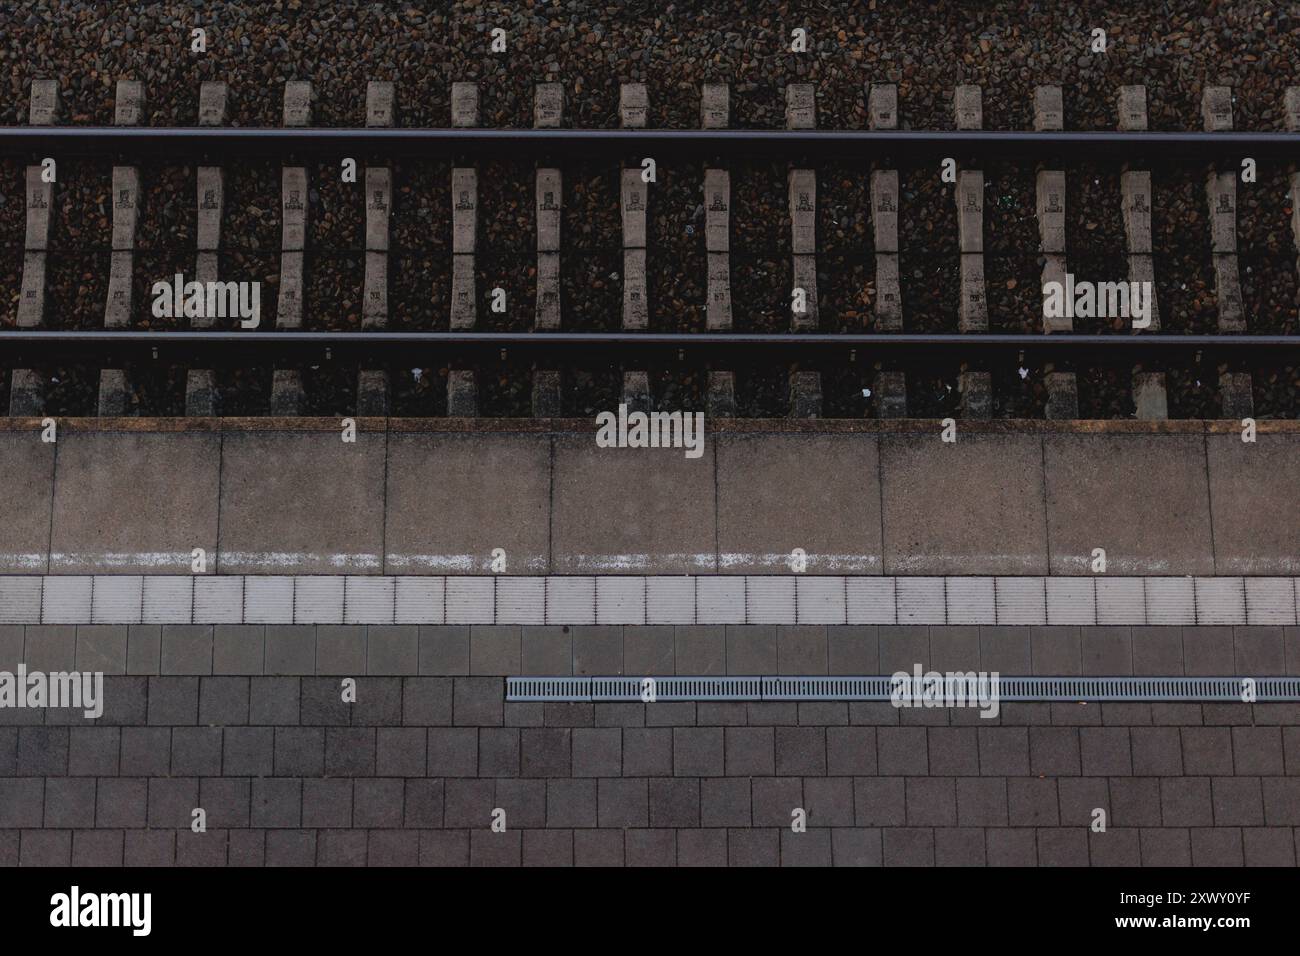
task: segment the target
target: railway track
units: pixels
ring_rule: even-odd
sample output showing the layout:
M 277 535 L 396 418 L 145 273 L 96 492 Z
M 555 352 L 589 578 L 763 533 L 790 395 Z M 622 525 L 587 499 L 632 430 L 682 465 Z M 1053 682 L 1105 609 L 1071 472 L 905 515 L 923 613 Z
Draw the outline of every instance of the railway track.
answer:
M 9 327 L 0 327 L 8 413 L 206 415 L 235 412 L 567 417 L 613 406 L 706 408 L 712 416 L 1060 418 L 1295 417 L 1284 381 L 1295 374 L 1295 308 L 1259 308 L 1243 294 L 1243 276 L 1281 257 L 1238 242 L 1238 193 L 1300 153 L 1300 87 L 1285 92 L 1287 132 L 1234 130 L 1230 89 L 1205 87 L 1202 131 L 1150 132 L 1143 87 L 1121 87 L 1114 132 L 1067 132 L 1061 87 L 1036 88 L 1033 131 L 984 130 L 979 87 L 954 90 L 954 130 L 900 130 L 898 96 L 892 84 L 868 86 L 868 129 L 818 130 L 812 85 L 787 86 L 785 130 L 730 130 L 727 84 L 704 85 L 698 130 L 648 130 L 646 85 L 623 84 L 619 129 L 564 129 L 561 85 L 537 85 L 533 130 L 480 129 L 476 84 L 453 83 L 450 129 L 398 127 L 394 84 L 374 82 L 368 87 L 365 129 L 312 128 L 310 83 L 286 83 L 282 128 L 229 128 L 225 84 L 203 83 L 197 128 L 143 128 L 145 90 L 138 81 L 119 81 L 115 127 L 60 127 L 57 85 L 33 81 L 29 126 L 0 130 L 0 154 L 27 162 L 21 284 Z M 449 191 L 439 200 L 442 270 L 428 296 L 443 314 L 408 316 L 396 293 L 406 261 L 394 223 L 414 167 L 451 162 Z M 1152 229 L 1161 189 L 1186 190 L 1188 180 L 1203 182 L 1203 233 L 1206 255 L 1212 302 L 1207 322 L 1181 314 L 1157 268 L 1169 230 Z M 524 295 L 492 275 L 501 260 L 479 178 L 484 163 L 535 156 L 533 231 Z M 158 275 L 159 251 L 142 243 L 140 221 L 153 196 L 140 166 L 159 153 L 194 166 L 193 250 L 167 250 L 178 271 Z M 244 280 L 251 245 L 228 229 L 231 167 L 279 162 L 279 253 L 256 252 L 274 282 Z M 51 245 L 66 167 L 111 160 L 111 251 Z M 1102 251 L 1066 247 L 1080 232 L 1070 203 L 1082 162 L 1115 172 L 1125 248 Z M 616 168 L 621 247 L 594 247 L 572 194 L 589 180 L 564 181 L 573 164 Z M 754 242 L 755 224 L 740 221 L 748 164 L 784 165 L 790 202 L 777 240 Z M 318 248 L 312 219 L 332 166 L 348 192 L 357 242 L 341 250 Z M 357 283 L 341 321 L 312 289 L 316 264 L 332 254 L 353 257 Z M 664 243 L 654 217 L 686 218 L 656 197 L 660 181 L 681 178 L 702 198 L 682 228 L 688 241 Z M 59 287 L 74 272 L 103 295 L 102 322 L 65 321 Z M 568 262 L 576 254 L 614 264 L 599 293 L 575 288 Z M 920 241 L 936 184 L 955 215 L 955 235 Z M 1008 178 L 1033 173 L 1033 210 L 1008 207 L 996 197 Z M 753 305 L 752 277 L 788 287 L 786 316 Z M 681 287 L 695 317 L 672 324 L 653 300 Z M 836 195 L 835 176 L 847 168 L 869 184 L 857 209 Z M 819 240 L 847 218 L 863 237 L 859 250 Z M 1300 244 L 1300 174 L 1288 173 L 1293 250 Z M 1027 316 L 1023 304 L 1055 288 L 1064 307 Z M 937 283 L 952 288 L 938 310 L 910 287 Z M 445 379 L 445 396 L 410 400 L 434 378 Z M 1010 249 L 1023 238 L 1030 214 L 1037 247 Z M 945 261 L 933 274 L 911 266 L 919 257 Z M 993 226 L 1018 218 L 1020 231 L 1000 237 Z M 49 275 L 80 254 L 92 264 Z M 608 306 L 612 289 L 622 298 L 617 325 Z M 1091 297 L 1075 299 L 1075 269 Z

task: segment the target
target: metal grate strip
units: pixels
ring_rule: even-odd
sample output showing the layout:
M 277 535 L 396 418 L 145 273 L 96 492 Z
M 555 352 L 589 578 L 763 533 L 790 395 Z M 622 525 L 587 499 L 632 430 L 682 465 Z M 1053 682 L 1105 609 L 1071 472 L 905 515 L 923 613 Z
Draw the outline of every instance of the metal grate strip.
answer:
M 825 676 L 507 677 L 507 701 L 637 702 L 650 698 L 656 701 L 708 701 L 729 700 L 818 701 L 831 700 L 890 701 L 892 696 L 893 677 L 879 676 Z M 1125 701 L 1184 702 L 1242 702 L 1252 681 L 1255 702 L 1300 702 L 1300 676 L 1232 677 L 1179 677 L 1175 676 L 1101 677 L 999 676 L 996 680 L 998 700 L 1018 702 L 1090 702 Z M 972 685 L 988 692 L 994 680 L 986 675 L 945 675 L 942 684 L 945 694 L 959 693 Z

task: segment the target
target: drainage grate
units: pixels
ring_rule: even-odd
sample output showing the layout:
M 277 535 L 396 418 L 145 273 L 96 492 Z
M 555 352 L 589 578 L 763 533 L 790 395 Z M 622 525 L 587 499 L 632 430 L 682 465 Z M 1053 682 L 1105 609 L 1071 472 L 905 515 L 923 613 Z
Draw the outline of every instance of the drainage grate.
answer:
M 507 701 L 554 701 L 577 702 L 606 701 L 638 702 L 651 692 L 655 701 L 774 700 L 789 701 L 837 700 L 890 701 L 893 678 L 886 676 L 730 676 L 724 677 L 694 676 L 640 677 L 617 676 L 613 677 L 508 677 Z M 997 698 L 1003 701 L 1057 702 L 1108 701 L 1241 702 L 1251 681 L 1257 702 L 1300 702 L 1300 677 L 1090 677 L 1000 676 L 997 681 Z M 945 675 L 944 686 L 946 693 L 966 679 L 966 675 Z M 986 689 L 992 680 L 984 675 L 970 675 L 970 680 L 979 677 L 979 686 Z

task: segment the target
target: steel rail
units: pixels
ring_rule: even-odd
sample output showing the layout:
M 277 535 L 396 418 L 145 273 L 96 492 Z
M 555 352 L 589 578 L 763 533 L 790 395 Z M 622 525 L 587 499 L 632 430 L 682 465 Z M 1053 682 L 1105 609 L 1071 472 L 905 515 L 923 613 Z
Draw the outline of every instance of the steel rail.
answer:
M 158 151 L 164 159 L 177 154 L 271 154 L 299 151 L 382 152 L 388 154 L 443 155 L 447 153 L 500 154 L 520 150 L 587 155 L 649 149 L 672 154 L 772 153 L 812 152 L 831 155 L 859 155 L 864 149 L 895 155 L 1071 155 L 1078 152 L 1129 157 L 1146 153 L 1162 160 L 1200 160 L 1228 153 L 1254 157 L 1300 156 L 1300 132 L 1104 131 L 767 130 L 388 128 L 106 127 L 68 126 L 64 127 L 0 127 L 0 155 L 31 155 L 46 152 Z

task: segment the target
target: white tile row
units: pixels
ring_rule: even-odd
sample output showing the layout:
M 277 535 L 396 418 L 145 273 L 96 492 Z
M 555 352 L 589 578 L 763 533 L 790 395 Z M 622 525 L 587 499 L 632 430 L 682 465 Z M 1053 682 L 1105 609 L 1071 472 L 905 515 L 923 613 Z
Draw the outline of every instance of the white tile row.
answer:
M 1109 577 L 659 576 L 444 577 L 426 576 L 49 576 L 0 576 L 0 624 L 657 624 L 1166 625 L 1296 625 L 1300 578 L 1208 577 Z

